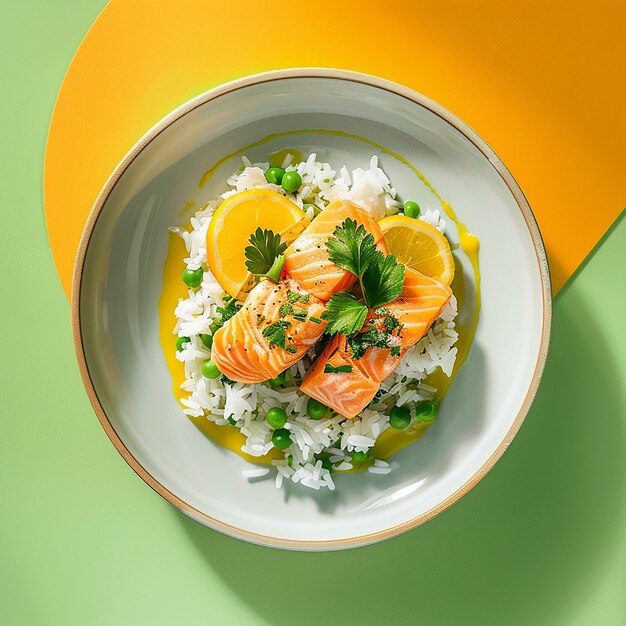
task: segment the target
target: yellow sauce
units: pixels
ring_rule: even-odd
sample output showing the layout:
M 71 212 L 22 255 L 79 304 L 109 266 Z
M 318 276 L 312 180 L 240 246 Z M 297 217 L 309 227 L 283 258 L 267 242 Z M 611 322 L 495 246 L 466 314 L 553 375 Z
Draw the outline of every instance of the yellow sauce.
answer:
M 291 164 L 298 163 L 305 160 L 305 156 L 303 152 L 299 150 L 291 148 L 292 149 L 285 149 L 273 152 L 268 155 L 268 160 L 271 166 L 280 167 L 289 153 L 292 157 Z
M 175 321 L 173 313 L 179 299 L 187 297 L 187 288 L 180 278 L 184 265 L 183 260 L 187 255 L 183 240 L 177 235 L 170 233 L 168 253 L 164 266 L 163 279 L 163 288 L 159 302 L 159 337 L 165 359 L 172 378 L 173 392 L 178 401 L 188 395 L 180 387 L 185 382 L 184 365 L 175 358 L 175 338 L 172 332 Z M 273 450 L 267 455 L 261 458 L 249 456 L 240 449 L 245 444 L 245 438 L 236 427 L 229 425 L 219 426 L 204 417 L 188 417 L 207 437 L 224 447 L 235 452 L 251 462 L 261 462 L 268 463 L 273 459 L 281 458 L 282 454 L 277 450 Z
M 440 404 L 458 372 L 468 357 L 478 321 L 481 303 L 480 292 L 480 276 L 478 260 L 479 241 L 457 217 L 453 209 L 440 195 L 422 173 L 403 157 L 370 140 L 339 131 L 319 130 L 290 131 L 270 135 L 223 158 L 203 175 L 198 186 L 201 190 L 222 164 L 250 150 L 282 136 L 305 134 L 325 134 L 345 137 L 366 143 L 391 156 L 412 170 L 420 180 L 437 199 L 446 215 L 456 224 L 459 237 L 459 246 L 471 263 L 475 288 L 473 316 L 470 323 L 463 325 L 456 321 L 456 329 L 459 335 L 456 345 L 458 351 L 452 375 L 448 377 L 439 369 L 427 377 L 424 382 L 436 388 L 435 398 Z M 173 312 L 180 298 L 187 298 L 187 289 L 180 277 L 186 252 L 183 240 L 171 233 L 169 247 L 163 270 L 163 289 L 159 303 L 160 339 L 165 359 L 172 377 L 174 395 L 179 400 L 187 395 L 180 387 L 184 380 L 184 367 L 175 357 L 175 339 L 171 332 L 175 322 Z M 196 418 L 190 417 L 191 421 L 207 436 L 220 445 L 238 454 L 251 462 L 269 464 L 271 460 L 281 458 L 283 453 L 275 449 L 263 457 L 252 457 L 240 450 L 246 439 L 236 427 L 230 425 L 218 426 L 206 418 Z M 405 431 L 389 429 L 379 436 L 372 452 L 376 458 L 389 459 L 401 449 L 421 437 L 433 422 L 418 422 Z M 452 288 L 458 303 L 460 313 L 468 296 L 466 281 L 458 255 L 454 251 L 456 268 Z M 304 159 L 303 152 L 293 149 L 285 149 L 269 154 L 269 160 L 272 165 L 280 166 L 287 153 L 294 155 L 294 163 Z M 355 470 L 365 468 L 369 463 L 356 465 Z M 185 207 L 185 212 L 194 206 L 190 200 Z

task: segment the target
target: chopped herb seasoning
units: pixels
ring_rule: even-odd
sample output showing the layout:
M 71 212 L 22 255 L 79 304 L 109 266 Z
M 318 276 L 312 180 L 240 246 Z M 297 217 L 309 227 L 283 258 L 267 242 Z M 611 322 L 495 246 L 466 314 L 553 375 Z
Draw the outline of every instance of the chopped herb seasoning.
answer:
M 225 306 L 221 307 L 217 307 L 217 311 L 221 318 L 221 326 L 224 323 L 236 314 L 242 306 L 233 298 L 229 297 L 229 299 L 223 298 L 226 302 Z
M 352 352 L 352 357 L 356 359 L 360 359 L 369 347 L 376 347 L 385 348 L 389 347 L 389 343 L 391 336 L 388 332 L 381 331 L 376 328 L 371 328 L 363 333 L 362 332 L 348 338 L 348 344 Z
M 383 324 L 386 330 L 390 332 L 396 329 L 401 325 L 398 319 L 390 315 L 383 318 Z
M 286 337 L 285 328 L 289 327 L 292 323 L 282 320 L 280 320 L 271 324 L 264 329 L 262 334 L 268 341 L 269 345 L 275 345 L 284 349 L 286 349 Z
M 330 364 L 326 364 L 324 368 L 324 373 L 350 373 L 353 369 L 351 365 L 343 365 L 335 367 Z

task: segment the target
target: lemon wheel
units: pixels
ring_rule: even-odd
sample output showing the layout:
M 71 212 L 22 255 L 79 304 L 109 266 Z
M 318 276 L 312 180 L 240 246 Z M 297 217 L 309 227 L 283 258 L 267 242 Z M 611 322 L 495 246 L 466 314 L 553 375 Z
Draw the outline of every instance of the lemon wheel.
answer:
M 245 249 L 249 244 L 249 237 L 258 228 L 267 229 L 280 234 L 283 241 L 290 243 L 301 233 L 309 222 L 305 213 L 289 199 L 277 192 L 265 189 L 251 189 L 230 196 L 219 205 L 214 214 L 207 232 L 206 247 L 208 264 L 214 276 L 227 293 L 234 297 L 249 291 L 254 282 L 245 265 Z
M 450 285 L 454 277 L 455 265 L 448 241 L 444 235 L 431 225 L 423 221 L 402 215 L 394 215 L 383 219 L 378 223 L 385 236 L 385 241 L 391 254 L 395 255 L 402 263 L 440 282 Z

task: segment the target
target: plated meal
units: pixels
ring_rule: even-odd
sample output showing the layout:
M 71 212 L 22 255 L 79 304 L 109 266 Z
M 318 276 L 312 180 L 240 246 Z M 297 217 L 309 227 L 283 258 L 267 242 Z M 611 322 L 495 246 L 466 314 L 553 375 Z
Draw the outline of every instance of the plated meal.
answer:
M 129 152 L 112 173 L 94 204 L 77 253 L 72 292 L 72 320 L 78 365 L 89 398 L 108 438 L 137 475 L 174 507 L 215 530 L 255 543 L 289 549 L 332 550 L 364 545 L 398 535 L 435 517 L 472 489 L 506 451 L 525 418 L 541 378 L 549 342 L 551 306 L 548 264 L 537 224 L 519 186 L 493 150 L 460 119 L 423 95 L 380 78 L 333 69 L 301 68 L 249 76 L 203 93 L 162 119 Z
M 457 325 L 457 311 L 466 292 L 462 272 L 457 272 L 451 248 L 459 248 L 473 256 L 476 272 L 478 243 L 442 200 L 437 206 L 419 206 L 410 196 L 411 189 L 397 191 L 374 154 L 366 168 L 349 169 L 317 160 L 316 154 L 300 155 L 297 150 L 284 150 L 262 163 L 251 163 L 244 155 L 240 170 L 228 179 L 221 197 L 207 201 L 187 223 L 169 228 L 185 247 L 173 243 L 163 280 L 167 288 L 173 280 L 183 290 L 173 302 L 170 289 L 161 299 L 161 323 L 172 326 L 176 339 L 163 346 L 175 382 L 184 368 L 184 381 L 174 387 L 185 414 L 212 439 L 260 465 L 243 471 L 251 479 L 273 473 L 277 488 L 287 481 L 311 488 L 335 490 L 335 474 L 365 470 L 373 474 L 387 474 L 395 468 L 394 453 L 418 438 L 436 420 L 447 389 L 468 354 L 478 317 L 478 283 L 472 324 Z M 455 240 L 450 240 L 449 222 L 455 223 Z

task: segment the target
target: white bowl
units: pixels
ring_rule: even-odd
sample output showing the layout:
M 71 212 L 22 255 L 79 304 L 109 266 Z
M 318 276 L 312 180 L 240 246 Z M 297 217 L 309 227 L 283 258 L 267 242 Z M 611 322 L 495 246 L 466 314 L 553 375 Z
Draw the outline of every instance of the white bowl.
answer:
M 193 518 L 230 535 L 261 544 L 296 549 L 335 549 L 367 544 L 397 535 L 434 517 L 470 490 L 488 471 L 510 443 L 526 415 L 541 377 L 548 345 L 551 314 L 549 271 L 537 224 L 519 187 L 497 156 L 469 127 L 436 103 L 408 89 L 374 77 L 338 70 L 294 69 L 253 76 L 216 88 L 183 105 L 152 128 L 118 165 L 98 197 L 85 228 L 75 268 L 72 303 L 75 344 L 82 377 L 94 409 L 113 444 L 139 476 L 161 496 Z M 385 476 L 366 473 L 338 476 L 336 492 L 316 492 L 291 484 L 287 490 L 276 490 L 272 480 L 249 481 L 241 475 L 248 463 L 209 440 L 186 419 L 171 392 L 171 382 L 159 341 L 158 304 L 170 225 L 180 222 L 179 210 L 191 196 L 204 201 L 223 191 L 226 177 L 239 166 L 235 158 L 225 163 L 201 192 L 197 184 L 203 173 L 223 157 L 273 133 L 304 129 L 334 129 L 371 139 L 400 154 L 423 172 L 481 241 L 482 311 L 471 355 L 448 394 L 436 424 L 422 438 L 397 454 L 399 468 Z M 253 159 L 283 147 L 314 148 L 324 161 L 366 167 L 374 148 L 355 139 L 312 133 L 282 137 L 248 152 Z M 428 193 L 412 171 L 384 154 L 381 163 L 400 192 L 428 203 Z

